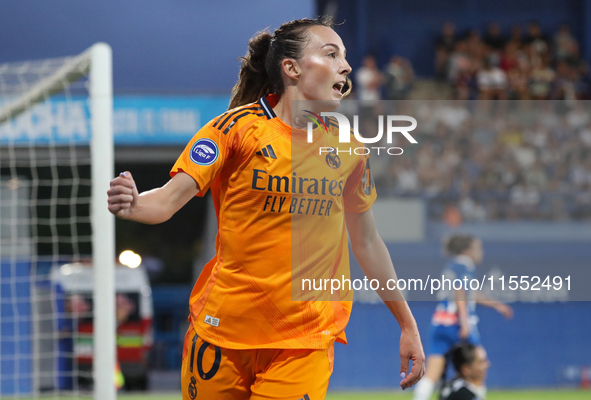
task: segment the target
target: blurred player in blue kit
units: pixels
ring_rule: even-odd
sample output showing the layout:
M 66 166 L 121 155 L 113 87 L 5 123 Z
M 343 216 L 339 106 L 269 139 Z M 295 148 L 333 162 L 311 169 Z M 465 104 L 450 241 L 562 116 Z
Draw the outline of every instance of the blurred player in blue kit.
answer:
M 469 285 L 458 290 L 450 289 L 448 284 L 442 284 L 442 289 L 438 294 L 439 302 L 432 317 L 429 334 L 429 348 L 426 373 L 422 380 L 418 383 L 414 392 L 414 400 L 429 400 L 444 372 L 446 365 L 446 355 L 458 342 L 463 341 L 480 346 L 480 336 L 477 328 L 478 318 L 475 312 L 476 304 L 480 304 L 494 309 L 508 319 L 512 317 L 513 312 L 511 307 L 501 302 L 492 300 L 479 291 L 471 290 Z M 470 281 L 477 278 L 475 269 L 476 265 L 482 262 L 484 253 L 481 240 L 471 235 L 462 235 L 458 234 L 450 237 L 444 241 L 444 251 L 454 259 L 446 265 L 443 271 L 444 278 L 452 281 L 457 279 Z M 486 389 L 483 381 L 480 393 L 486 395 Z

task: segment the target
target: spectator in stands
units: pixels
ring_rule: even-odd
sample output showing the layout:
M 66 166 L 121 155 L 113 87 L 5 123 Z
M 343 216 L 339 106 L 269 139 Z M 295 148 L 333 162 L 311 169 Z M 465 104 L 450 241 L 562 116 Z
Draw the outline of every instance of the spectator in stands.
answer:
M 571 34 L 569 26 L 566 24 L 562 24 L 559 29 L 557 33 L 555 34 L 553 42 L 554 46 L 554 57 L 558 60 L 562 60 L 567 58 L 572 55 L 572 51 L 577 43 L 576 39 Z
M 509 218 L 512 219 L 525 218 L 529 219 L 534 218 L 541 199 L 541 195 L 539 189 L 529 184 L 517 184 L 511 189 L 510 196 L 510 203 L 511 205 Z
M 412 66 L 408 60 L 399 56 L 393 55 L 390 59 L 390 61 L 387 65 L 384 72 L 385 81 L 386 95 L 388 100 L 399 100 L 407 98 L 412 86 L 414 79 L 414 72 Z
M 567 49 L 568 53 L 562 60 L 566 62 L 568 66 L 576 69 L 580 66 L 583 60 L 580 54 L 579 44 L 575 41 L 571 41 L 568 45 Z
M 466 41 L 458 41 L 455 45 L 455 49 L 450 55 L 447 64 L 447 78 L 450 83 L 455 83 L 458 76 L 461 72 L 469 70 L 471 65 L 471 60 L 468 53 L 468 46 Z
M 363 66 L 359 68 L 355 75 L 357 96 L 361 103 L 359 109 L 359 116 L 362 123 L 366 120 L 374 118 L 378 111 L 379 104 L 378 103 L 381 98 L 381 90 L 383 82 L 383 76 L 380 70 L 378 69 L 375 57 L 368 55 L 363 58 Z
M 576 94 L 577 99 L 585 100 L 589 100 L 591 97 L 591 77 L 589 74 L 589 66 L 587 62 L 581 59 L 581 60 L 577 68 L 578 77 L 575 88 Z
M 508 71 L 508 92 L 505 98 L 512 100 L 529 100 L 529 91 L 527 69 L 525 68 L 515 68 Z
M 396 185 L 394 191 L 396 195 L 413 195 L 418 194 L 420 188 L 417 170 L 411 163 L 409 159 L 404 159 L 402 162 L 394 164 L 392 168 L 394 177 L 396 181 Z
M 591 159 L 589 159 L 585 162 L 579 160 L 575 161 L 571 169 L 570 179 L 573 186 L 577 189 L 581 189 L 587 185 L 587 184 L 591 184 Z
M 520 26 L 516 24 L 513 24 L 511 28 L 511 33 L 510 38 L 508 44 L 511 43 L 517 46 L 517 48 L 521 48 L 523 43 L 523 41 L 522 32 Z
M 528 25 L 528 34 L 524 40 L 524 44 L 529 45 L 534 52 L 541 55 L 550 51 L 549 41 L 547 37 L 543 34 L 540 24 L 536 21 L 530 21 Z
M 583 105 L 579 102 L 575 102 L 571 108 L 566 115 L 566 121 L 569 127 L 576 130 L 588 125 L 591 120 L 591 118 L 588 112 Z
M 462 215 L 463 220 L 468 222 L 473 221 L 484 221 L 486 218 L 486 212 L 485 208 L 471 197 L 466 194 L 460 199 L 459 204 L 459 208 Z
M 587 147 L 591 148 L 591 124 L 589 124 L 579 132 L 579 135 L 583 145 Z
M 445 59 L 445 70 L 448 81 L 453 85 L 455 99 L 561 99 L 591 99 L 591 79 L 588 66 L 581 56 L 580 47 L 567 25 L 562 25 L 552 41 L 545 36 L 539 23 L 533 21 L 528 24 L 527 36 L 523 39 L 519 26 L 513 25 L 511 36 L 507 42 L 503 37 L 498 23 L 491 22 L 482 41 L 477 30 L 471 29 L 466 38 L 461 40 L 450 40 L 450 26 L 444 26 L 444 33 L 438 41 L 439 45 L 436 56 L 437 64 L 437 75 L 442 73 L 442 60 Z M 505 73 L 504 88 L 491 93 L 490 83 L 493 77 L 500 79 L 503 74 L 496 71 L 497 67 Z M 452 43 L 456 44 L 452 52 L 448 50 Z
M 525 139 L 535 147 L 537 151 L 541 150 L 547 146 L 549 133 L 548 129 L 540 122 L 535 122 L 531 129 L 526 129 L 525 135 Z
M 357 91 L 359 100 L 372 105 L 379 101 L 381 97 L 380 93 L 383 80 L 382 74 L 378 68 L 375 57 L 368 55 L 363 58 L 363 66 L 359 68 L 356 74 Z
M 542 100 L 549 99 L 554 79 L 556 74 L 550 67 L 548 58 L 536 57 L 532 62 L 532 68 L 529 80 L 529 92 L 533 100 Z
M 518 164 L 520 168 L 524 170 L 529 169 L 535 163 L 537 156 L 535 149 L 531 144 L 522 140 L 521 134 L 517 131 L 513 131 L 516 135 L 520 134 L 520 144 L 516 144 L 512 149 L 513 156 L 515 160 Z
M 496 52 L 500 52 L 504 47 L 506 43 L 506 39 L 502 35 L 500 27 L 497 22 L 490 22 L 487 29 L 487 33 L 485 35 L 483 40 L 485 44 L 489 47 L 489 49 Z
M 479 31 L 475 29 L 471 29 L 468 33 L 465 41 L 466 41 L 468 48 L 468 53 L 470 57 L 474 62 L 478 63 L 482 61 L 487 54 L 488 51 L 486 46 L 482 40 Z
M 581 218 L 589 219 L 591 216 L 591 183 L 588 183 L 582 191 L 578 192 L 575 198 L 575 204 L 573 213 L 576 218 Z
M 452 22 L 447 22 L 443 25 L 441 34 L 436 41 L 436 51 L 435 64 L 436 78 L 443 80 L 447 77 L 447 73 L 449 57 L 454 52 L 456 45 L 455 26 Z
M 451 22 L 447 22 L 443 25 L 441 34 L 438 38 L 436 44 L 437 49 L 441 49 L 451 53 L 454 50 L 456 42 L 455 29 L 455 25 Z
M 572 100 L 576 99 L 576 83 L 578 79 L 578 75 L 574 69 L 570 67 L 566 61 L 562 60 L 557 62 L 555 79 L 553 84 L 553 88 L 551 94 L 551 99 L 566 100 Z
M 471 115 L 465 103 L 457 101 L 459 102 L 452 102 L 445 104 L 436 111 L 435 112 L 439 121 L 440 121 L 443 126 L 457 132 L 464 123 L 470 119 Z
M 477 74 L 477 81 L 479 93 L 479 99 L 489 100 L 490 99 L 497 99 L 499 100 L 506 99 L 507 79 L 507 75 L 503 70 L 492 64 L 490 58 L 486 57 L 484 61 L 481 69 Z
M 533 187 L 536 187 L 541 189 L 545 189 L 548 183 L 548 179 L 540 160 L 536 160 L 531 169 L 526 170 L 524 175 L 526 183 Z
M 454 346 L 451 352 L 451 357 L 452 363 L 457 374 L 455 378 L 445 384 L 441 391 L 440 400 L 484 400 L 486 397 L 486 391 L 485 382 L 488 368 L 491 367 L 485 349 L 481 346 L 476 346 L 470 343 L 461 343 Z
M 504 50 L 502 56 L 501 54 L 500 68 L 507 72 L 518 67 L 525 57 L 525 54 L 520 50 L 520 46 L 516 42 L 512 41 L 507 44 Z
M 482 102 L 472 103 L 455 101 L 446 103 L 415 104 L 408 102 L 398 111 L 403 115 L 415 115 L 419 120 L 420 146 L 406 144 L 404 140 L 395 144 L 404 148 L 404 156 L 382 165 L 377 164 L 374 173 L 377 189 L 400 196 L 419 196 L 426 199 L 428 214 L 433 219 L 444 219 L 447 211 L 454 210 L 459 218 L 453 220 L 460 224 L 462 220 L 531 219 L 561 220 L 591 218 L 591 208 L 588 204 L 591 180 L 591 107 L 585 102 Z M 541 98 L 547 98 L 543 90 L 533 91 Z M 569 78 L 570 68 L 564 75 Z

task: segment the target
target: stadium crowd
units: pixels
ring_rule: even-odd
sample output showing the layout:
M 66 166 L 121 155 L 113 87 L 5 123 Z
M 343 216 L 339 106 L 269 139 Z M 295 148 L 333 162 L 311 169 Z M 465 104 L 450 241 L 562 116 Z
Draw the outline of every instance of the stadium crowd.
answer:
M 415 115 L 419 126 L 413 134 L 420 144 L 412 145 L 401 136 L 394 145 L 405 149 L 401 157 L 371 156 L 372 172 L 379 195 L 424 197 L 427 201 L 429 216 L 435 219 L 472 221 L 508 219 L 555 220 L 591 219 L 591 114 L 587 102 L 509 101 L 498 103 L 483 101 L 439 101 L 401 102 L 395 114 Z M 366 132 L 377 132 L 377 119 L 373 118 L 361 125 Z
M 572 34 L 568 25 L 562 25 L 552 37 L 545 35 L 538 22 L 533 21 L 528 24 L 525 35 L 517 24 L 512 27 L 509 35 L 505 36 L 497 22 L 491 22 L 483 36 L 478 30 L 472 29 L 463 37 L 458 36 L 452 23 L 444 24 L 441 34 L 436 43 L 435 68 L 437 77 L 442 80 L 446 80 L 454 86 L 456 99 L 590 99 L 591 83 L 587 64 L 581 56 L 579 44 Z
M 578 43 L 567 25 L 561 26 L 552 38 L 545 35 L 537 22 L 530 22 L 524 35 L 519 26 L 513 26 L 509 35 L 505 37 L 498 23 L 491 22 L 483 36 L 476 30 L 471 30 L 463 37 L 457 36 L 453 23 L 445 23 L 436 44 L 435 70 L 437 79 L 449 82 L 454 88 L 454 101 L 399 102 L 396 114 L 417 115 L 419 147 L 402 140 L 395 145 L 405 148 L 404 157 L 371 156 L 372 172 L 380 195 L 424 197 L 427 201 L 429 217 L 453 224 L 468 221 L 515 219 L 546 220 L 570 220 L 591 219 L 591 102 L 581 101 L 591 99 L 591 80 L 586 62 L 582 59 Z M 376 116 L 392 110 L 383 110 L 378 100 L 402 100 L 408 98 L 415 78 L 410 61 L 395 55 L 381 72 L 373 56 L 365 56 L 362 66 L 354 74 L 356 98 L 363 101 L 360 113 L 363 132 L 376 132 L 378 128 Z M 521 100 L 493 103 L 472 100 Z M 547 100 L 542 102 L 522 100 Z
M 392 55 L 389 61 L 381 72 L 378 66 L 375 57 L 371 55 L 366 55 L 363 60 L 363 64 L 356 72 L 354 76 L 355 83 L 354 90 L 357 95 L 356 97 L 368 105 L 382 99 L 387 100 L 401 100 L 407 98 L 412 88 L 415 77 L 413 68 L 409 60 L 397 55 Z

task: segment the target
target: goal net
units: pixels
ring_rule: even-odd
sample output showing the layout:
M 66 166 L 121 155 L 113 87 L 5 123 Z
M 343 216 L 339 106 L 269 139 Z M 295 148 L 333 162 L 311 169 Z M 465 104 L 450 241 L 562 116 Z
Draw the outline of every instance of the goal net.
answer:
M 115 366 L 114 269 L 114 222 L 107 210 L 106 193 L 113 171 L 111 49 L 100 42 L 78 56 L 0 64 L 0 398 L 81 397 L 93 395 L 96 399 L 115 399 L 114 370 Z M 93 274 L 76 274 L 82 265 L 93 265 Z

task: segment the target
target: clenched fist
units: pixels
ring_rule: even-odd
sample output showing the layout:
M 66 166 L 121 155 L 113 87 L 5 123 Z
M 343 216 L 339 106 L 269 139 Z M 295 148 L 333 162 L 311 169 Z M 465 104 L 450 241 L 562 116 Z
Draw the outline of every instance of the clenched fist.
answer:
M 119 218 L 124 219 L 131 219 L 136 205 L 139 194 L 131 173 L 127 171 L 122 173 L 110 182 L 110 188 L 107 192 L 108 196 L 108 207 L 109 211 Z

